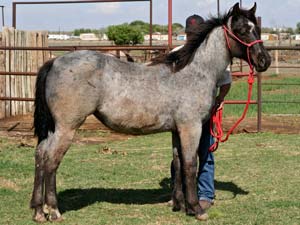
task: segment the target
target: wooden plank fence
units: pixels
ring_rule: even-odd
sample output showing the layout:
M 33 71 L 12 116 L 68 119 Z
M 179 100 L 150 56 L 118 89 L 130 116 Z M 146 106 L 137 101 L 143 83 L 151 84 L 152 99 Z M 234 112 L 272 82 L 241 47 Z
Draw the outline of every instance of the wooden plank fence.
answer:
M 41 65 L 50 58 L 50 53 L 45 51 L 27 50 L 0 50 L 0 71 L 11 72 L 37 72 Z M 10 47 L 48 47 L 48 31 L 23 31 L 8 27 L 3 27 L 2 32 L 0 35 L 0 45 Z M 34 98 L 35 84 L 36 77 L 32 76 L 0 75 L 0 97 Z M 10 101 L 0 101 L 0 118 L 26 114 L 33 111 L 33 102 L 25 101 Z

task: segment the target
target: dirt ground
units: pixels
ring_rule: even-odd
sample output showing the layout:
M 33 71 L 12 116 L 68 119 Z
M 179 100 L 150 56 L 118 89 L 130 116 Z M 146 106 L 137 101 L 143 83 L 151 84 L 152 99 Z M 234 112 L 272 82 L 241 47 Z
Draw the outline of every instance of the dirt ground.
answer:
M 35 146 L 36 140 L 33 135 L 33 119 L 31 115 L 27 115 L 25 116 L 18 116 L 0 120 L 0 136 L 4 136 L 12 140 L 14 140 L 23 145 Z M 117 140 L 125 140 L 134 136 L 117 133 L 107 128 L 97 120 L 94 116 L 90 116 L 79 129 L 75 136 L 74 141 L 78 143 L 105 143 L 106 141 Z M 263 116 L 262 123 L 262 132 L 270 132 L 288 134 L 300 134 L 300 115 L 276 115 L 272 116 Z M 253 133 L 257 132 L 257 122 L 256 118 L 246 118 L 236 129 L 233 133 Z M 234 124 L 237 118 L 223 118 L 223 128 L 225 132 Z

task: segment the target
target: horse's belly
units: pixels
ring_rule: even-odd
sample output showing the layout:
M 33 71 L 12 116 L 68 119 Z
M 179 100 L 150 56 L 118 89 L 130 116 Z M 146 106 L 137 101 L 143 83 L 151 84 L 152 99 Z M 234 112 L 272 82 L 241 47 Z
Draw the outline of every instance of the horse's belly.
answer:
M 115 107 L 111 106 L 110 109 L 100 109 L 99 112 L 101 118 L 99 118 L 104 124 L 112 129 L 117 131 L 126 133 L 139 134 L 161 132 L 171 130 L 174 125 L 171 116 L 167 114 L 163 113 L 154 112 L 154 110 L 148 110 L 143 107 L 134 106 L 136 107 L 130 107 L 130 105 L 127 105 L 123 107 Z

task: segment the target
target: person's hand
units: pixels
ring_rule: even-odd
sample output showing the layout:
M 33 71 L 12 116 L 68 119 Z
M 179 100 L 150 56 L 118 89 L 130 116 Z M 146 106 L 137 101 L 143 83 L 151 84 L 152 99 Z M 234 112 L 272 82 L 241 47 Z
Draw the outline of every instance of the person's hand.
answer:
M 223 106 L 224 98 L 222 98 L 219 94 L 216 98 L 215 105 L 216 108 L 219 108 L 222 104 Z
M 215 106 L 217 109 L 217 111 L 223 108 L 224 102 L 224 98 L 222 98 L 219 96 L 217 96 L 215 102 Z
M 224 101 L 222 101 L 222 102 L 218 104 L 217 109 L 218 112 L 220 110 L 223 109 Z

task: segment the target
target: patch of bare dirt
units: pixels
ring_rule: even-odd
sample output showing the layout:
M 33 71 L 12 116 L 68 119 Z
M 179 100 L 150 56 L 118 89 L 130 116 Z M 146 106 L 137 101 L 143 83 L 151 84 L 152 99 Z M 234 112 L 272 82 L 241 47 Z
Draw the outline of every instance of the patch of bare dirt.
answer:
M 14 191 L 18 191 L 20 190 L 20 186 L 19 188 L 18 185 L 15 183 L 14 182 L 2 177 L 0 177 L 0 188 L 4 188 L 9 189 Z
M 33 119 L 31 115 L 27 115 L 25 116 L 20 116 L 12 117 L 0 120 L 0 136 L 4 136 L 11 140 L 19 141 L 18 142 L 20 146 L 36 146 L 36 140 L 33 135 Z M 135 136 L 133 136 L 114 132 L 106 127 L 93 116 L 89 116 L 76 134 L 73 142 L 85 144 L 86 143 L 104 143 L 108 141 L 121 140 L 126 140 Z M 269 132 L 291 134 L 300 134 L 300 115 L 276 115 L 272 116 L 263 116 L 261 132 Z M 252 133 L 257 132 L 257 118 L 246 118 L 236 129 L 233 133 Z M 237 118 L 223 118 L 223 125 L 225 132 L 236 122 Z

